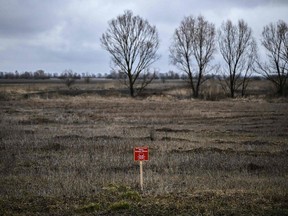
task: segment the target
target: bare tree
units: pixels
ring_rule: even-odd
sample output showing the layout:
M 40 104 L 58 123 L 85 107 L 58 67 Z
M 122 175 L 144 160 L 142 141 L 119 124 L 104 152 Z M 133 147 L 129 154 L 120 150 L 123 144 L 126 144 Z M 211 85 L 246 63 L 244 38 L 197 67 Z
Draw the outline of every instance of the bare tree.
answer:
M 152 63 L 159 59 L 159 55 L 156 53 L 159 47 L 159 42 L 158 33 L 155 26 L 151 26 L 147 21 L 138 16 L 133 15 L 132 11 L 127 11 L 122 15 L 118 16 L 116 19 L 112 19 L 109 23 L 109 27 L 100 39 L 103 47 L 106 50 L 110 53 L 113 62 L 112 69 L 115 71 L 120 71 L 125 74 L 128 80 L 127 84 L 129 88 L 131 97 L 135 96 L 135 90 L 141 90 L 153 79 L 153 76 L 148 79 L 148 76 L 144 75 L 145 79 L 140 79 L 140 74 L 147 74 Z M 137 81 L 140 81 L 140 87 L 137 89 Z
M 265 26 L 262 32 L 262 44 L 266 51 L 267 60 L 265 63 L 259 62 L 258 63 L 259 72 L 265 77 L 273 83 L 276 88 L 279 95 L 285 95 L 285 86 L 287 85 L 288 71 L 288 25 L 283 21 L 279 20 L 276 24 L 270 23 L 269 25 Z
M 248 27 L 247 23 L 242 20 L 239 20 L 237 25 L 233 25 L 233 23 L 229 20 L 225 21 L 218 31 L 218 40 L 220 52 L 224 60 L 226 67 L 224 67 L 222 71 L 226 87 L 228 88 L 231 98 L 235 97 L 235 91 L 237 91 L 240 87 L 242 96 L 244 96 L 248 83 L 248 79 L 251 75 L 254 67 L 253 66 L 257 58 L 257 45 L 255 40 L 252 35 L 252 31 L 250 27 Z
M 184 18 L 179 27 L 175 31 L 173 38 L 173 41 L 170 47 L 170 58 L 172 63 L 182 71 L 186 73 L 188 76 L 189 83 L 193 93 L 193 97 L 197 98 L 199 95 L 201 84 L 206 80 L 205 77 L 206 73 L 211 69 L 210 63 L 216 50 L 215 45 L 215 28 L 214 24 L 207 22 L 203 16 L 199 16 L 195 19 L 192 15 Z

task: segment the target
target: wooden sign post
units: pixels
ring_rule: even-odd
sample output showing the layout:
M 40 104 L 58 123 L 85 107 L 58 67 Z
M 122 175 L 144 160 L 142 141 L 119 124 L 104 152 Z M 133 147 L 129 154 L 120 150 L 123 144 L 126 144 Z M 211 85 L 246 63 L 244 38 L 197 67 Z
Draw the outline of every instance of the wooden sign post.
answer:
M 149 159 L 149 152 L 148 147 L 135 147 L 134 150 L 134 161 L 139 161 L 140 167 L 140 187 L 143 192 L 143 161 L 148 161 Z

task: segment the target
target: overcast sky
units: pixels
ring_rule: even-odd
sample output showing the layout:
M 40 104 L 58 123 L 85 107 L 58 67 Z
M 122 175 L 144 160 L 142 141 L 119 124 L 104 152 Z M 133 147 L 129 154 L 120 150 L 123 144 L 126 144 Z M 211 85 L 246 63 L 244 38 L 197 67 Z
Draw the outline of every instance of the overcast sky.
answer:
M 161 72 L 171 70 L 178 71 L 169 62 L 169 54 L 168 50 L 174 30 L 178 27 L 183 18 L 190 15 L 197 16 L 201 14 L 209 21 L 214 23 L 217 28 L 228 19 L 235 23 L 240 19 L 244 19 L 252 29 L 255 37 L 259 39 L 263 27 L 271 22 L 276 22 L 281 19 L 288 23 L 288 0 L 179 0 L 175 1 L 161 0 L 0 0 L 0 71 L 34 71 L 41 69 L 50 73 L 60 73 L 69 68 L 78 73 L 110 73 L 110 59 L 108 53 L 100 47 L 100 38 L 102 34 L 108 28 L 108 21 L 127 10 L 132 10 L 135 15 L 139 15 L 157 27 L 161 41 L 159 52 L 161 59 L 152 66 Z

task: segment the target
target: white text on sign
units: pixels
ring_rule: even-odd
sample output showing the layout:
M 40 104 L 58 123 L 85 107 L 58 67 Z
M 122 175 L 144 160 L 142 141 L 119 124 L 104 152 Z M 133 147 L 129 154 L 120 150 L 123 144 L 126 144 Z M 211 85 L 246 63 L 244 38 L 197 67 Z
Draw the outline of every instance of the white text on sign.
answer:
M 149 160 L 149 152 L 148 147 L 135 147 L 134 150 L 134 160 L 137 161 L 145 161 Z

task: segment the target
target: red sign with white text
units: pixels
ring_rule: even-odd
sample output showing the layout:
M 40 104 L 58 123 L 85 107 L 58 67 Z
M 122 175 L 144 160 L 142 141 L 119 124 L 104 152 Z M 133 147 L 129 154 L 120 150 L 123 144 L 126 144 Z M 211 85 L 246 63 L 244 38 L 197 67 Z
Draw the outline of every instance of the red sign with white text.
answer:
M 135 147 L 134 150 L 134 161 L 147 161 L 149 158 L 149 152 L 148 147 Z

